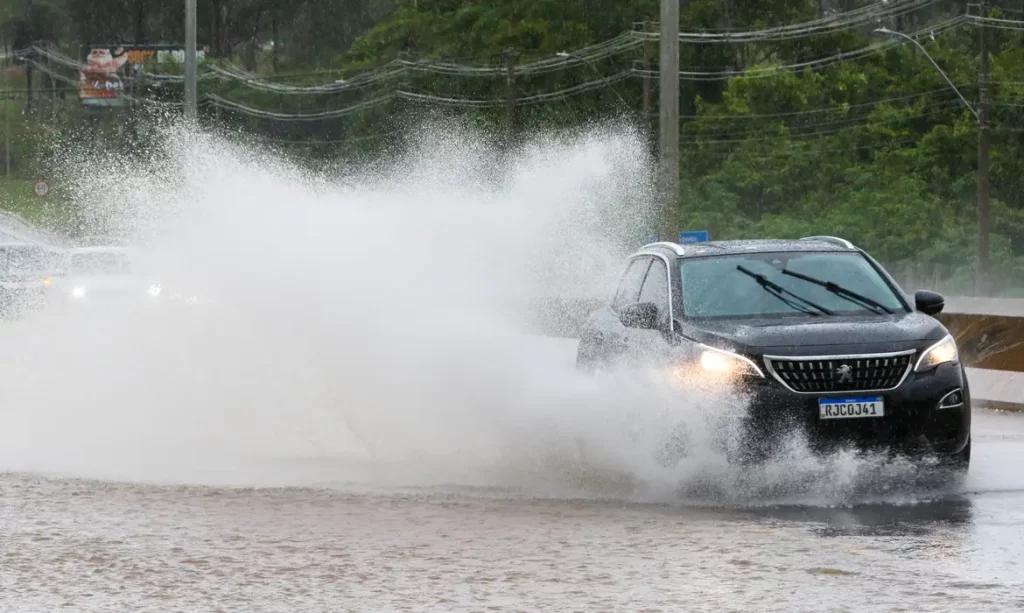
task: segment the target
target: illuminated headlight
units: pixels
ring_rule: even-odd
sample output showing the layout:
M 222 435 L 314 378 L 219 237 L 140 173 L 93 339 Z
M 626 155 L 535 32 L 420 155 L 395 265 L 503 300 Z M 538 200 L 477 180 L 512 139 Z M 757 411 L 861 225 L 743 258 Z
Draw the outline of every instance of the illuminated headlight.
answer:
M 924 351 L 915 366 L 915 372 L 922 372 L 934 368 L 943 363 L 958 363 L 959 359 L 958 350 L 955 341 L 951 335 L 947 336 Z
M 700 358 L 700 364 L 704 371 L 732 376 L 752 376 L 761 378 L 765 376 L 754 362 L 747 358 L 734 353 L 702 345 L 702 352 Z
M 85 286 L 77 286 L 72 289 L 70 293 L 73 298 L 77 299 L 81 299 L 85 297 L 87 292 Z
M 148 296 L 155 298 L 159 296 L 162 292 L 162 287 L 155 284 L 150 286 L 147 290 Z

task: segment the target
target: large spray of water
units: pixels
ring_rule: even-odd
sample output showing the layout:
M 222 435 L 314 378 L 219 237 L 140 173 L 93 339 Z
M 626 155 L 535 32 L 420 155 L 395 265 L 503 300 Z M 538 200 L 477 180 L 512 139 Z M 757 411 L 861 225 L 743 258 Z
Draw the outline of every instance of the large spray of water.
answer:
M 510 158 L 486 146 L 473 131 L 445 124 L 416 130 L 405 152 L 368 172 L 309 172 L 252 147 L 178 128 L 167 129 L 159 147 L 131 161 L 66 159 L 63 171 L 79 197 L 84 223 L 144 245 L 146 272 L 205 299 L 198 309 L 149 312 L 45 313 L 3 326 L 0 347 L 0 460 L 5 468 L 115 478 L 269 484 L 324 482 L 427 486 L 443 484 L 525 488 L 534 494 L 646 497 L 774 495 L 797 480 L 816 494 L 843 495 L 863 466 L 845 457 L 811 461 L 796 443 L 790 460 L 746 472 L 729 467 L 718 443 L 742 409 L 742 400 L 712 393 L 682 396 L 633 373 L 597 379 L 574 372 L 572 341 L 540 338 L 528 329 L 530 301 L 552 296 L 601 297 L 613 287 L 625 255 L 646 237 L 650 213 L 649 168 L 643 140 L 626 131 L 598 130 L 571 138 L 537 138 Z M 665 457 L 681 431 L 689 444 L 686 458 Z

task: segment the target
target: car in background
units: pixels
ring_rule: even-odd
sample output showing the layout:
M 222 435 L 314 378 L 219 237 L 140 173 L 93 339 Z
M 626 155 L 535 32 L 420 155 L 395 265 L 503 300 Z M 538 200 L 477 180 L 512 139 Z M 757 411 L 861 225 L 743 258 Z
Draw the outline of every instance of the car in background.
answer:
M 966 471 L 971 455 L 971 403 L 969 385 L 954 338 L 934 316 L 943 311 L 944 298 L 924 289 L 910 298 L 875 259 L 846 240 L 832 237 L 810 237 L 799 240 L 743 240 L 692 244 L 652 243 L 630 256 L 617 289 L 610 302 L 591 315 L 582 329 L 577 358 L 578 368 L 591 372 L 627 363 L 653 366 L 682 388 L 735 389 L 748 398 L 738 458 L 758 460 L 773 456 L 787 440 L 798 434 L 813 450 L 822 452 L 842 446 L 883 451 L 918 459 L 937 458 L 940 465 Z
M 59 252 L 32 242 L 7 240 L 0 242 L 0 317 L 7 317 L 38 309 L 43 304 L 47 281 L 53 273 L 59 257 Z
M 134 248 L 120 246 L 89 246 L 69 249 L 53 276 L 46 282 L 47 302 L 52 305 L 71 307 L 85 307 L 98 305 L 119 306 L 153 305 L 171 303 L 193 304 L 199 301 L 197 296 L 169 295 L 161 283 L 143 272 L 139 254 Z

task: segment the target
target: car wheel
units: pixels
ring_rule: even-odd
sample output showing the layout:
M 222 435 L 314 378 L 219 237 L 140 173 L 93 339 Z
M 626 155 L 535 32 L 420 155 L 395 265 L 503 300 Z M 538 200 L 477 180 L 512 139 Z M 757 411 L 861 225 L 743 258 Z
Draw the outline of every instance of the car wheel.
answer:
M 595 347 L 589 342 L 581 340 L 578 346 L 576 361 L 576 366 L 579 371 L 593 374 L 599 370 L 603 361 Z
M 969 468 L 971 457 L 971 438 L 969 437 L 967 442 L 963 449 L 956 453 L 951 455 L 944 459 L 943 464 L 946 467 L 959 473 L 966 473 Z

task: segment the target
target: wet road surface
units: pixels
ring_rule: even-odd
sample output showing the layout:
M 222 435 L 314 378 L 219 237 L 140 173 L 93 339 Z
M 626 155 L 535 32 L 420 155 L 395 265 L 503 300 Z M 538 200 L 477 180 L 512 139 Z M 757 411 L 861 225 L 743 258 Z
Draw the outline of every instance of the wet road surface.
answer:
M 602 500 L 542 499 L 507 490 L 456 488 L 382 491 L 341 487 L 247 489 L 124 484 L 15 474 L 0 476 L 0 611 L 486 611 L 991 611 L 1020 611 L 1024 603 L 1024 416 L 977 412 L 975 425 L 975 461 L 968 479 L 955 490 L 921 496 L 905 491 L 886 499 L 831 507 L 800 505 L 717 508 L 688 504 L 643 504 Z

